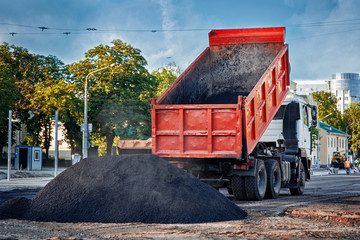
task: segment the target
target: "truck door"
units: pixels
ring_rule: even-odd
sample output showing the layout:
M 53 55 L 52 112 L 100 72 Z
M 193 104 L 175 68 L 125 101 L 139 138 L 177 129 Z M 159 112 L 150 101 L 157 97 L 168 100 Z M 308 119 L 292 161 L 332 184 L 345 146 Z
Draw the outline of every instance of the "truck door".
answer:
M 300 148 L 302 148 L 302 156 L 305 152 L 306 156 L 303 157 L 310 157 L 311 139 L 310 121 L 310 117 L 311 115 L 309 113 L 310 109 L 306 105 L 302 105 L 302 114 L 301 112 L 302 119 L 301 124 L 300 124 L 302 129 L 300 130 L 301 134 L 301 135 L 299 138 L 300 144 Z

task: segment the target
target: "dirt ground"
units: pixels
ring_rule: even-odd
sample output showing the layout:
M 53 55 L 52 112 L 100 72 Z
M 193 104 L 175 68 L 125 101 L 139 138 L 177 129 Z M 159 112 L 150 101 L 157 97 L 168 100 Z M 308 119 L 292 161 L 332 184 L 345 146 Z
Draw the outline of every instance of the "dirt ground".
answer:
M 299 208 L 294 208 L 286 209 L 285 212 L 279 215 L 271 215 L 258 212 L 248 212 L 249 216 L 246 220 L 196 224 L 153 224 L 131 223 L 122 224 L 110 223 L 74 223 L 38 222 L 8 219 L 0 221 L 0 239 L 118 239 L 320 239 L 360 239 L 360 196 L 334 200 L 331 202 L 320 202 L 312 204 Z

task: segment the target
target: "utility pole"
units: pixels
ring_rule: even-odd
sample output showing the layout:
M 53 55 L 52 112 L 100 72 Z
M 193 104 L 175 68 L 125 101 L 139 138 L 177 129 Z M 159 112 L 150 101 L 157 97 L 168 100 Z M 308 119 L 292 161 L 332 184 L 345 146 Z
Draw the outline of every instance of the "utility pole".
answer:
M 10 109 L 9 113 L 9 117 L 8 130 L 8 159 L 7 180 L 10 181 L 11 167 L 11 148 L 12 132 L 12 128 L 11 130 L 12 124 L 12 112 Z
M 91 72 L 86 76 L 85 81 L 85 100 L 84 107 L 84 120 L 83 145 L 83 159 L 87 158 L 88 156 L 88 140 L 89 136 L 88 135 L 89 131 L 88 122 L 88 99 L 88 91 L 87 93 L 88 85 L 88 77 L 93 74 L 97 72 L 101 71 L 110 67 L 112 68 L 112 67 L 116 66 L 115 64 L 111 64 L 107 66 Z
M 58 165 L 58 111 L 55 111 L 55 157 L 54 166 L 55 164 L 54 169 L 54 177 L 58 176 L 57 175 Z

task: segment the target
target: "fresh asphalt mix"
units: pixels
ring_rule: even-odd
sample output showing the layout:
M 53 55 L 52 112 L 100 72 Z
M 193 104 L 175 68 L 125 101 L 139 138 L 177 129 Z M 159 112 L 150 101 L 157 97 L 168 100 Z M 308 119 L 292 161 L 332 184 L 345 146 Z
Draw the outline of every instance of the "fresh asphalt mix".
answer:
M 352 196 L 359 196 L 360 194 L 360 173 L 352 171 L 349 177 L 344 170 L 339 170 L 335 175 L 333 170 L 325 169 L 313 169 L 312 174 L 312 180 L 308 182 L 305 191 L 304 196 L 291 196 L 285 189 L 281 191 L 279 198 L 274 200 L 267 199 L 260 202 L 240 201 L 236 201 L 232 196 L 227 193 L 226 189 L 221 189 L 220 191 L 244 210 L 262 212 L 274 214 L 281 214 L 284 209 L 295 206 L 300 206 L 304 204 L 314 202 L 341 197 Z M 39 171 L 23 171 L 22 172 L 12 170 L 12 177 L 9 182 L 6 178 L 7 169 L 3 168 L 0 168 L 0 191 L 0 204 L 10 199 L 18 197 L 23 197 L 31 200 L 44 186 L 54 179 L 54 170 L 50 168 Z M 349 181 L 359 182 L 354 184 L 353 188 L 345 189 L 342 191 L 336 191 L 330 187 L 326 188 L 320 186 L 323 181 L 328 182 L 333 179 L 335 187 L 340 187 L 335 184 L 339 181 L 336 179 L 343 179 L 353 177 Z M 66 169 L 59 169 L 58 174 L 59 174 Z M 33 177 L 21 177 L 21 175 L 26 176 L 30 175 Z

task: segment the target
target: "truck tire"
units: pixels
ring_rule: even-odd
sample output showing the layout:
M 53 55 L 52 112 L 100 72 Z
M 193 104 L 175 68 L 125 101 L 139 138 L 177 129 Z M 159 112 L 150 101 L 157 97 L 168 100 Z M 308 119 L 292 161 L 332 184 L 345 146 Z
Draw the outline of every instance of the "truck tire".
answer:
M 296 187 L 291 187 L 290 189 L 291 195 L 303 195 L 305 187 L 305 180 L 306 182 L 305 175 L 305 171 L 304 166 L 302 162 L 300 162 L 300 172 L 299 181 L 297 183 Z
M 246 176 L 245 179 L 245 185 L 246 193 L 248 200 L 259 201 L 263 199 L 265 195 L 266 191 L 267 183 L 267 177 L 265 165 L 263 160 L 257 160 L 257 163 L 255 167 L 255 176 Z
M 234 196 L 237 200 L 247 200 L 244 177 L 236 175 L 232 177 L 231 184 L 231 189 Z
M 281 172 L 280 167 L 278 161 L 271 159 L 265 161 L 265 165 L 267 174 L 267 187 L 265 197 L 268 198 L 274 199 L 278 197 L 280 192 L 281 186 Z

